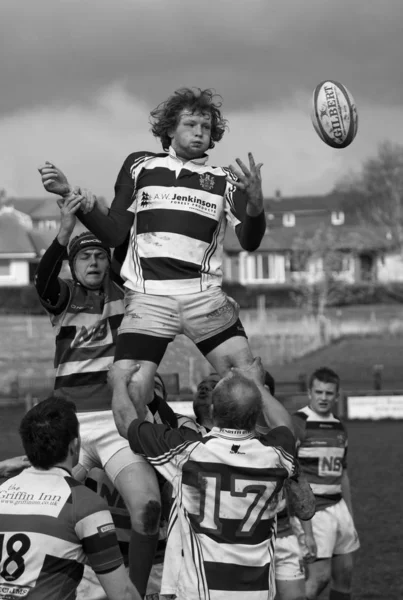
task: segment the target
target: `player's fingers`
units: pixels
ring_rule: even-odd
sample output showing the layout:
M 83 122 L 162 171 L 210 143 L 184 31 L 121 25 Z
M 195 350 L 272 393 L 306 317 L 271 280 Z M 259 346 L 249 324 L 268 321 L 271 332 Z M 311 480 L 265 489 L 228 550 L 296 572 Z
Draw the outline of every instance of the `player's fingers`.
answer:
M 249 170 L 246 166 L 242 161 L 241 159 L 237 158 L 236 161 L 245 176 L 249 176 L 250 175 L 250 171 Z
M 253 156 L 251 152 L 249 152 L 248 155 L 250 167 L 251 171 L 256 168 L 255 161 Z
M 241 190 L 245 189 L 245 185 L 241 182 L 239 181 L 235 181 L 228 176 L 226 177 L 226 181 L 235 186 L 239 189 L 241 189 Z
M 258 175 L 260 176 L 260 172 L 263 165 L 263 163 L 258 163 L 260 164 L 256 165 L 255 169 Z

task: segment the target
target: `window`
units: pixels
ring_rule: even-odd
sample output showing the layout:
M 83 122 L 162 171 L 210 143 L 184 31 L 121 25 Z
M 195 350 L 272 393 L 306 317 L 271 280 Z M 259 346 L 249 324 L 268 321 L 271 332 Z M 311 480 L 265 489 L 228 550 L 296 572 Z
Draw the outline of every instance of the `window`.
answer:
M 283 218 L 283 226 L 288 227 L 293 227 L 295 224 L 295 215 L 292 213 L 284 213 Z
M 246 269 L 246 277 L 247 281 L 267 281 L 276 279 L 275 268 L 275 256 L 272 254 L 257 254 L 247 256 Z
M 345 272 L 350 270 L 351 264 L 351 259 L 350 255 L 338 253 L 331 257 L 331 262 L 330 266 L 333 273 L 340 273 Z
M 341 225 L 344 223 L 345 219 L 345 217 L 344 212 L 340 211 L 336 212 L 337 211 L 333 211 L 331 214 L 331 221 L 333 225 Z
M 0 260 L 0 276 L 10 276 L 10 262 L 9 260 L 1 259 Z
M 57 221 L 55 220 L 44 220 L 38 222 L 38 229 L 45 230 L 51 230 L 57 228 Z

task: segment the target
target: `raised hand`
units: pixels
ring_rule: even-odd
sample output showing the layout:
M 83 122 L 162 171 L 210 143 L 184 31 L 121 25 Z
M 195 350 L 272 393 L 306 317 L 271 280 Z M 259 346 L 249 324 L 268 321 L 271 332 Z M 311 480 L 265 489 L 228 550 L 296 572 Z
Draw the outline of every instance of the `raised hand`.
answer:
M 226 177 L 226 180 L 233 185 L 246 193 L 248 200 L 248 213 L 253 216 L 261 213 L 263 209 L 263 196 L 261 176 L 260 172 L 263 162 L 256 165 L 252 153 L 248 153 L 249 161 L 249 170 L 239 157 L 236 159 L 239 169 L 237 169 L 230 164 L 230 168 L 238 178 L 237 182 L 229 176 Z
M 38 170 L 41 175 L 42 182 L 44 187 L 48 192 L 56 194 L 64 197 L 68 195 L 72 192 L 72 188 L 69 183 L 66 177 L 62 171 L 50 162 L 46 161 L 45 164 L 38 168 Z
M 259 385 L 264 385 L 265 381 L 266 372 L 262 364 L 260 357 L 256 357 L 252 363 L 248 367 L 236 368 L 232 368 L 231 370 L 234 374 L 238 374 L 252 380 Z
M 120 360 L 112 364 L 109 369 L 108 374 L 108 382 L 111 388 L 113 389 L 120 384 L 128 387 L 134 374 L 138 372 L 141 367 L 141 365 L 137 363 L 133 360 L 128 360 Z

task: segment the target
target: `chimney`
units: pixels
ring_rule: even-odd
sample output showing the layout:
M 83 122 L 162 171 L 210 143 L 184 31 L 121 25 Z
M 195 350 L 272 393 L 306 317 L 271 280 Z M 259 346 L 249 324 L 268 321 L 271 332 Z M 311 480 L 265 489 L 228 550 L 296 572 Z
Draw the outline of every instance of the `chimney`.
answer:
M 274 195 L 274 200 L 276 201 L 280 201 L 282 197 L 281 192 L 281 190 L 280 189 L 276 189 Z

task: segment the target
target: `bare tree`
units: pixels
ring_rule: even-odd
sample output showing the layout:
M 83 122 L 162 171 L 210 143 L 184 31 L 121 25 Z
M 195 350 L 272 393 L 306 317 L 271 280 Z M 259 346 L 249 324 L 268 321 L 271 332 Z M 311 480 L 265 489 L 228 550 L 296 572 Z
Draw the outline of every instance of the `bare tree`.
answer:
M 403 253 L 403 145 L 396 144 L 389 141 L 385 141 L 379 145 L 377 155 L 366 160 L 359 173 L 351 173 L 344 177 L 336 186 L 335 191 L 341 192 L 345 194 L 354 194 L 358 200 L 356 204 L 356 211 L 359 217 L 365 222 L 379 227 L 383 229 L 391 246 Z
M 345 270 L 346 262 L 352 259 L 352 254 L 345 249 L 341 230 L 334 227 L 323 224 L 314 231 L 301 233 L 294 240 L 292 254 L 294 262 L 293 269 L 305 274 L 299 285 L 299 293 L 300 303 L 308 313 L 314 315 L 321 321 L 325 321 L 326 309 L 335 302 L 340 293 L 340 289 L 345 287 L 341 273 Z M 360 246 L 359 238 L 350 241 L 357 251 Z

